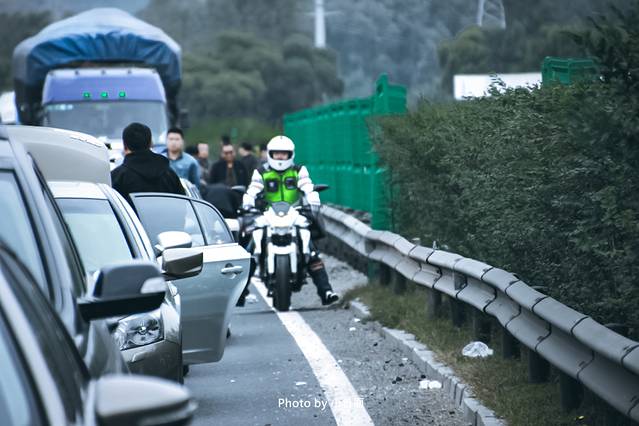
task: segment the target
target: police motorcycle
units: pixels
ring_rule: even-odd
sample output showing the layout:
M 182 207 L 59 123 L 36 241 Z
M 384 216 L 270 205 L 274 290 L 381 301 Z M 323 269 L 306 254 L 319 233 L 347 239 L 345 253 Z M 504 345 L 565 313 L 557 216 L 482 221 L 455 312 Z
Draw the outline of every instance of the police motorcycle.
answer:
M 320 226 L 319 206 L 310 206 L 303 196 L 297 201 L 292 204 L 283 201 L 273 203 L 266 208 L 264 201 L 256 200 L 256 204 L 265 208 L 264 212 L 258 208 L 253 208 L 245 212 L 239 217 L 241 233 L 245 238 L 251 238 L 248 249 L 252 251 L 259 266 L 260 277 L 268 290 L 268 296 L 273 298 L 273 306 L 279 311 L 289 311 L 292 292 L 299 292 L 306 282 L 308 262 L 311 256 L 311 238 L 317 231 Z M 314 185 L 314 190 L 318 192 L 328 189 L 327 185 Z

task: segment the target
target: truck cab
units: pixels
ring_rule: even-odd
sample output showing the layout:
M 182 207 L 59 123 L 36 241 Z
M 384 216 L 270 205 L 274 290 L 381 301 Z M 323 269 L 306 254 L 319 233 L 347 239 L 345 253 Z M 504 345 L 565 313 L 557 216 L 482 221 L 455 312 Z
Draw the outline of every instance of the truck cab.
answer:
M 42 102 L 42 124 L 46 126 L 74 130 L 93 135 L 107 145 L 112 166 L 118 165 L 123 157 L 122 130 L 132 122 L 140 122 L 149 126 L 152 132 L 154 146 L 158 148 L 164 145 L 169 122 L 169 116 L 165 90 L 157 70 L 145 68 L 115 68 L 97 67 L 95 68 L 78 68 L 56 69 L 47 73 L 43 89 Z

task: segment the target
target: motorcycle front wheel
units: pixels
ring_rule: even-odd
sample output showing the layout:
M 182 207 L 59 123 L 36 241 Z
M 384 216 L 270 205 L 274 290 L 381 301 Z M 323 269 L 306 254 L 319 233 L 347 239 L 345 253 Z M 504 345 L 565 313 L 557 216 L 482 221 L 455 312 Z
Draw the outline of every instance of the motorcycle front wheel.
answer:
M 275 278 L 273 300 L 274 307 L 279 311 L 288 311 L 290 307 L 291 295 L 291 287 L 290 280 L 291 276 L 290 259 L 288 255 L 275 255 Z

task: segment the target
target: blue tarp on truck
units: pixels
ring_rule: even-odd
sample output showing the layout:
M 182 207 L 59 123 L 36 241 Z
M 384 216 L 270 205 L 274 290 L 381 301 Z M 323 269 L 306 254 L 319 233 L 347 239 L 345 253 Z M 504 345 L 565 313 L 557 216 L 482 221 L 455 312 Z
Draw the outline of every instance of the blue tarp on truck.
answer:
M 121 10 L 113 8 L 100 8 L 87 11 L 49 25 L 37 34 L 21 42 L 15 49 L 13 55 L 13 73 L 17 104 L 21 120 L 24 123 L 37 124 L 37 112 L 40 107 L 43 86 L 47 72 L 57 68 L 109 64 L 142 66 L 156 69 L 164 85 L 171 114 L 177 114 L 177 94 L 181 80 L 181 50 L 179 45 L 160 29 L 140 20 Z

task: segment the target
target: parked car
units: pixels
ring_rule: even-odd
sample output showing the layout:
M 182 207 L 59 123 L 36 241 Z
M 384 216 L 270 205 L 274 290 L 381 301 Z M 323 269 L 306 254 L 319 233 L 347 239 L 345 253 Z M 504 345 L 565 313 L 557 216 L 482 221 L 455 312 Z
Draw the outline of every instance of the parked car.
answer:
M 226 344 L 210 334 L 229 324 L 230 310 L 227 306 L 229 298 L 236 297 L 232 294 L 234 283 L 243 279 L 240 272 L 227 273 L 216 274 L 208 265 L 205 270 L 212 281 L 199 279 L 184 279 L 176 280 L 170 285 L 179 296 L 182 334 L 190 337 L 190 346 L 185 346 L 183 336 L 184 365 L 205 362 L 218 361 L 222 356 Z M 135 258 L 155 259 L 155 253 L 162 259 L 160 247 L 189 247 L 193 246 L 192 236 L 196 235 L 196 245 L 201 246 L 204 240 L 202 235 L 189 234 L 170 228 L 160 232 L 155 245 L 149 241 L 144 228 L 128 203 L 112 187 L 102 184 L 55 182 L 51 186 L 64 213 L 70 198 L 86 197 L 96 202 L 101 195 L 105 197 L 121 226 L 130 235 L 140 237 L 131 249 Z M 227 230 L 218 213 L 212 206 L 205 203 L 206 207 L 201 209 L 202 220 L 209 214 L 215 216 L 208 219 L 210 230 L 206 232 L 212 245 L 232 244 L 225 249 L 207 249 L 211 253 L 216 253 L 219 262 L 225 261 L 224 266 L 231 262 L 242 263 L 245 251 L 229 240 Z M 133 372 L 158 373 L 159 366 L 147 368 L 143 365 L 132 366 L 140 355 L 136 355 L 142 348 L 122 351 Z M 96 250 L 95 237 L 101 231 L 84 229 L 83 234 L 91 238 L 82 237 L 83 243 L 79 243 L 80 248 L 91 245 L 85 252 Z M 186 210 L 172 218 L 182 223 L 191 219 Z M 108 254 L 98 251 L 97 256 L 115 256 L 113 248 Z M 202 285 L 203 282 L 215 282 L 216 286 Z M 148 363 L 152 364 L 157 354 L 149 357 Z M 209 263 L 214 263 L 216 258 L 211 256 Z M 182 296 L 183 292 L 189 295 L 186 299 Z M 129 237 L 129 241 L 134 241 L 135 237 Z M 204 255 L 204 249 L 197 249 Z M 126 250 L 119 250 L 126 256 Z M 189 370 L 183 367 L 183 373 Z M 203 305 L 202 300 L 209 302 Z M 214 209 L 210 213 L 206 209 Z M 169 368 L 173 371 L 173 365 Z
M 199 276 L 173 281 L 180 291 L 182 307 L 183 351 L 183 361 L 185 365 L 219 361 L 223 355 L 230 318 L 236 303 L 248 279 L 250 254 L 235 242 L 223 218 L 215 207 L 204 201 L 178 195 L 161 193 L 132 193 L 131 198 L 135 209 L 153 245 L 161 245 L 163 233 L 175 231 L 188 233 L 191 238 L 188 244 L 203 253 L 205 263 Z
M 103 267 L 114 263 L 136 259 L 155 261 L 155 255 L 149 239 L 132 209 L 120 194 L 107 185 L 84 182 L 55 182 L 48 182 L 74 239 L 87 274 L 92 276 Z M 165 299 L 160 308 L 150 312 L 112 319 L 109 324 L 118 345 L 131 372 L 158 376 L 182 382 L 183 378 L 181 329 L 180 320 L 180 298 L 177 288 L 169 281 Z
M 0 241 L 0 340 L 0 364 L 2 368 L 2 379 L 0 383 L 0 404 L 3 424 L 16 425 L 87 425 L 187 425 L 193 417 L 195 406 L 186 389 L 178 385 L 161 379 L 130 375 L 111 375 L 99 378 L 92 377 L 65 325 L 49 303 L 49 297 L 42 294 L 42 285 L 32 273 L 34 266 L 28 267 L 18 259 L 28 259 L 28 252 L 15 252 Z M 7 145 L 0 143 L 0 151 Z M 150 264 L 152 270 L 156 265 Z
M 103 278 L 87 291 L 87 276 L 70 233 L 37 164 L 42 161 L 44 171 L 59 178 L 63 175 L 77 178 L 109 179 L 108 157 L 105 146 L 89 136 L 61 130 L 20 126 L 0 127 L 0 218 L 0 238 L 14 253 L 19 253 L 26 266 L 62 321 L 94 378 L 108 374 L 127 372 L 127 367 L 108 329 L 106 318 L 147 312 L 158 308 L 165 296 L 166 288 L 156 264 L 141 262 L 129 262 L 102 268 L 99 274 Z M 190 258 L 194 253 L 173 252 L 164 266 L 177 275 L 181 273 L 192 275 L 192 268 L 184 270 L 183 258 Z M 47 162 L 53 158 L 58 161 L 57 168 Z M 77 168 L 78 163 L 86 167 Z

